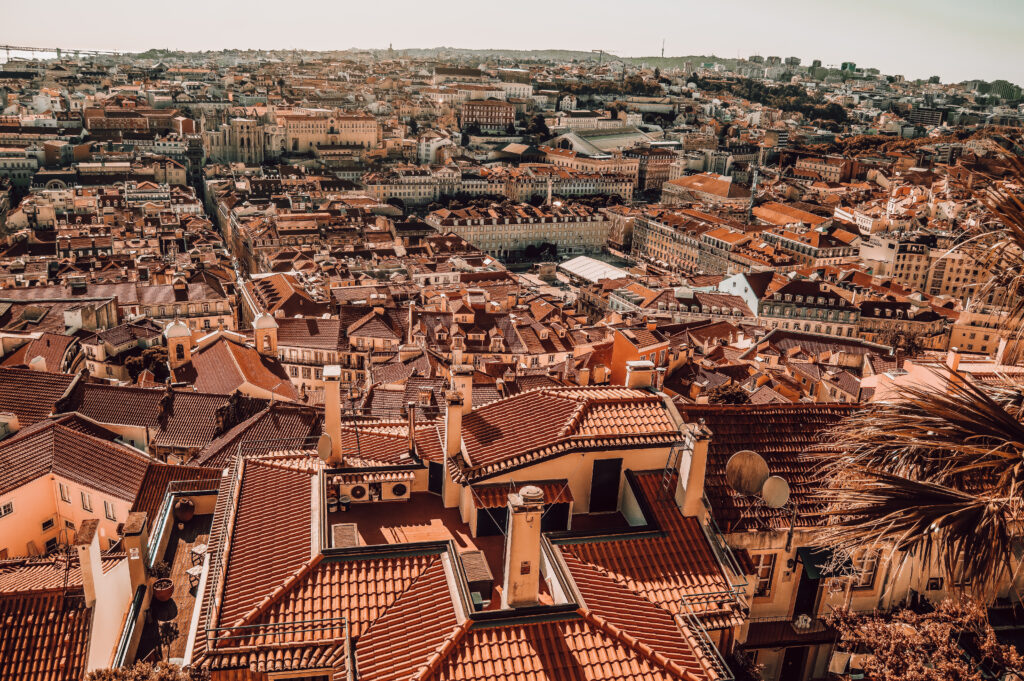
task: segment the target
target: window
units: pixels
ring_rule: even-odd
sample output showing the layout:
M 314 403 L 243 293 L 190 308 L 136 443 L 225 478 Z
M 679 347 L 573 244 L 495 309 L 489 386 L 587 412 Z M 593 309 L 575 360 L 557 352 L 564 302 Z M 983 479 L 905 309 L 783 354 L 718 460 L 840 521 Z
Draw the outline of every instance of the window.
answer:
M 878 550 L 867 550 L 858 558 L 854 562 L 854 566 L 857 573 L 853 586 L 856 589 L 869 589 L 873 587 L 878 568 L 879 554 Z
M 82 508 L 87 511 L 92 511 L 91 495 L 83 491 L 81 494 L 81 500 Z
M 769 597 L 771 592 L 775 561 L 775 554 L 759 554 L 754 556 L 756 585 L 755 596 L 760 597 Z
M 0 517 L 4 517 L 13 513 L 13 502 L 5 502 L 0 508 Z
M 54 527 L 55 523 L 53 518 L 50 518 L 44 521 L 43 521 L 41 526 L 44 533 L 50 530 Z
M 75 526 L 74 522 L 73 522 L 69 520 L 65 520 L 64 523 L 65 528 L 73 531 L 76 529 Z
M 57 538 L 51 538 L 45 542 L 44 551 L 47 555 L 48 554 L 56 550 L 58 545 Z
M 71 503 L 71 499 L 69 487 L 63 483 L 59 483 L 59 488 L 61 500 L 67 503 Z
M 111 502 L 104 500 L 104 510 L 106 518 L 112 521 L 116 520 L 115 508 Z

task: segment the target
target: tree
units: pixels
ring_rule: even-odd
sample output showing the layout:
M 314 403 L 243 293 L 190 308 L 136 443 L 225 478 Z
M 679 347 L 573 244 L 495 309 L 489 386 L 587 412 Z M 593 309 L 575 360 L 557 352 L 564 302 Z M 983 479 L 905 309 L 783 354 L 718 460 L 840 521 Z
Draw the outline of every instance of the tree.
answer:
M 143 662 L 138 662 L 129 667 L 98 669 L 91 672 L 86 676 L 86 681 L 204 681 L 209 678 L 209 674 L 203 669 L 196 667 L 184 669 L 176 665 L 161 661 L 154 664 Z
M 951 370 L 933 385 L 911 385 L 898 388 L 892 401 L 874 403 L 831 429 L 829 450 L 813 451 L 823 483 L 816 500 L 825 506 L 825 523 L 818 540 L 836 550 L 854 551 L 865 546 L 884 545 L 899 553 L 899 561 L 912 554 L 926 565 L 935 562 L 977 592 L 992 595 L 995 585 L 1013 573 L 1015 543 L 1020 539 L 1024 513 L 1024 501 L 1020 493 L 1024 478 L 1024 391 L 974 381 L 964 373 Z M 1008 311 L 1006 330 L 1018 336 L 1024 332 L 1024 208 L 1018 199 L 993 184 L 980 195 L 1000 227 L 985 219 L 957 248 L 977 261 L 978 269 L 992 273 L 979 298 L 990 297 Z M 1015 184 L 1024 180 L 1024 161 L 1010 156 L 1005 161 L 1013 170 Z
M 415 118 L 410 119 L 409 128 L 409 132 L 410 136 L 416 136 L 419 130 L 419 125 Z
M 474 122 L 471 122 L 463 128 L 463 134 L 469 136 L 477 136 L 481 134 L 481 129 L 478 123 Z
M 933 611 L 923 614 L 904 608 L 887 615 L 871 614 L 858 615 L 845 610 L 834 611 L 827 620 L 840 632 L 839 647 L 850 652 L 865 653 L 864 675 L 874 681 L 979 681 L 1002 676 L 988 673 L 992 668 L 1004 672 L 1020 672 L 1024 667 L 1022 658 L 1012 646 L 1000 643 L 988 622 L 984 608 L 972 600 L 961 598 L 942 601 Z
M 925 349 L 924 338 L 923 334 L 894 328 L 890 328 L 879 335 L 878 342 L 893 348 L 893 350 L 902 350 L 905 355 L 909 357 L 916 357 L 922 354 Z
M 516 134 L 516 127 L 514 123 L 511 122 L 507 125 L 506 130 L 506 134 L 511 136 Z
M 727 383 L 719 386 L 708 392 L 708 404 L 722 404 L 735 405 L 748 404 L 750 400 L 747 391 L 740 386 L 734 383 Z
M 526 130 L 528 134 L 537 135 L 543 139 L 547 139 L 551 136 L 550 131 L 547 126 L 544 116 L 541 114 L 537 114 L 532 117 L 529 123 Z
M 162 658 L 167 659 L 170 645 L 179 637 L 180 633 L 177 623 L 172 620 L 160 622 L 158 628 L 157 636 Z
M 654 78 L 655 80 L 659 80 L 661 76 L 661 72 L 659 67 L 655 67 L 654 72 Z

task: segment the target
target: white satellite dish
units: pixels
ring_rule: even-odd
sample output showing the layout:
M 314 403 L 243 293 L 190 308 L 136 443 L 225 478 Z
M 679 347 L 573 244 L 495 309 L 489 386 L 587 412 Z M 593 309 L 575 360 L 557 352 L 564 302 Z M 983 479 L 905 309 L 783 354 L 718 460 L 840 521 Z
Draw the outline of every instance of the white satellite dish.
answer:
M 777 509 L 783 506 L 788 502 L 790 494 L 790 488 L 788 483 L 783 477 L 772 475 L 765 480 L 761 490 L 761 496 L 768 507 Z
M 728 484 L 737 492 L 744 495 L 756 495 L 760 493 L 763 486 L 769 475 L 769 470 L 766 461 L 758 454 L 751 450 L 740 450 L 731 456 L 726 465 L 725 477 Z
M 324 432 L 319 438 L 317 444 L 317 449 L 318 455 L 322 460 L 326 461 L 330 458 L 332 450 L 332 441 L 330 435 Z

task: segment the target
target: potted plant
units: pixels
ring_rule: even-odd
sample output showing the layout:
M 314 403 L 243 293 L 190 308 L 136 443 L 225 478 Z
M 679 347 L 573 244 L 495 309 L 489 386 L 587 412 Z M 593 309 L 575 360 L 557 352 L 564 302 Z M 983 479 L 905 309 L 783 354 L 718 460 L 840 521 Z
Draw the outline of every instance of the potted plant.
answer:
M 171 567 L 166 561 L 157 561 L 150 567 L 150 575 L 155 578 L 152 588 L 154 597 L 159 601 L 164 602 L 168 601 L 172 598 L 174 591 L 174 582 L 169 578 L 171 573 Z
M 333 513 L 338 510 L 339 502 L 337 496 L 329 496 L 327 499 L 327 509 L 329 513 Z
M 195 502 L 189 498 L 181 498 L 175 503 L 174 510 L 175 518 L 181 523 L 187 523 L 194 517 L 195 511 Z
M 343 512 L 347 512 L 352 502 L 351 496 L 347 495 L 341 495 L 338 500 L 340 509 Z

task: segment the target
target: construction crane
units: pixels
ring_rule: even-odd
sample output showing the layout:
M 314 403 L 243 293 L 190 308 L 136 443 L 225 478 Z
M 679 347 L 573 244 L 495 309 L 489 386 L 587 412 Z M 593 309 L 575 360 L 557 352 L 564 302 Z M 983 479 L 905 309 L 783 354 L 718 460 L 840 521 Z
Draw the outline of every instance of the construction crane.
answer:
M 9 62 L 11 52 L 30 52 L 55 53 L 59 59 L 65 52 L 76 55 L 102 55 L 121 56 L 126 53 L 114 51 L 79 49 L 71 49 L 56 47 L 40 47 L 28 46 L 0 45 L 0 49 L 5 50 Z

